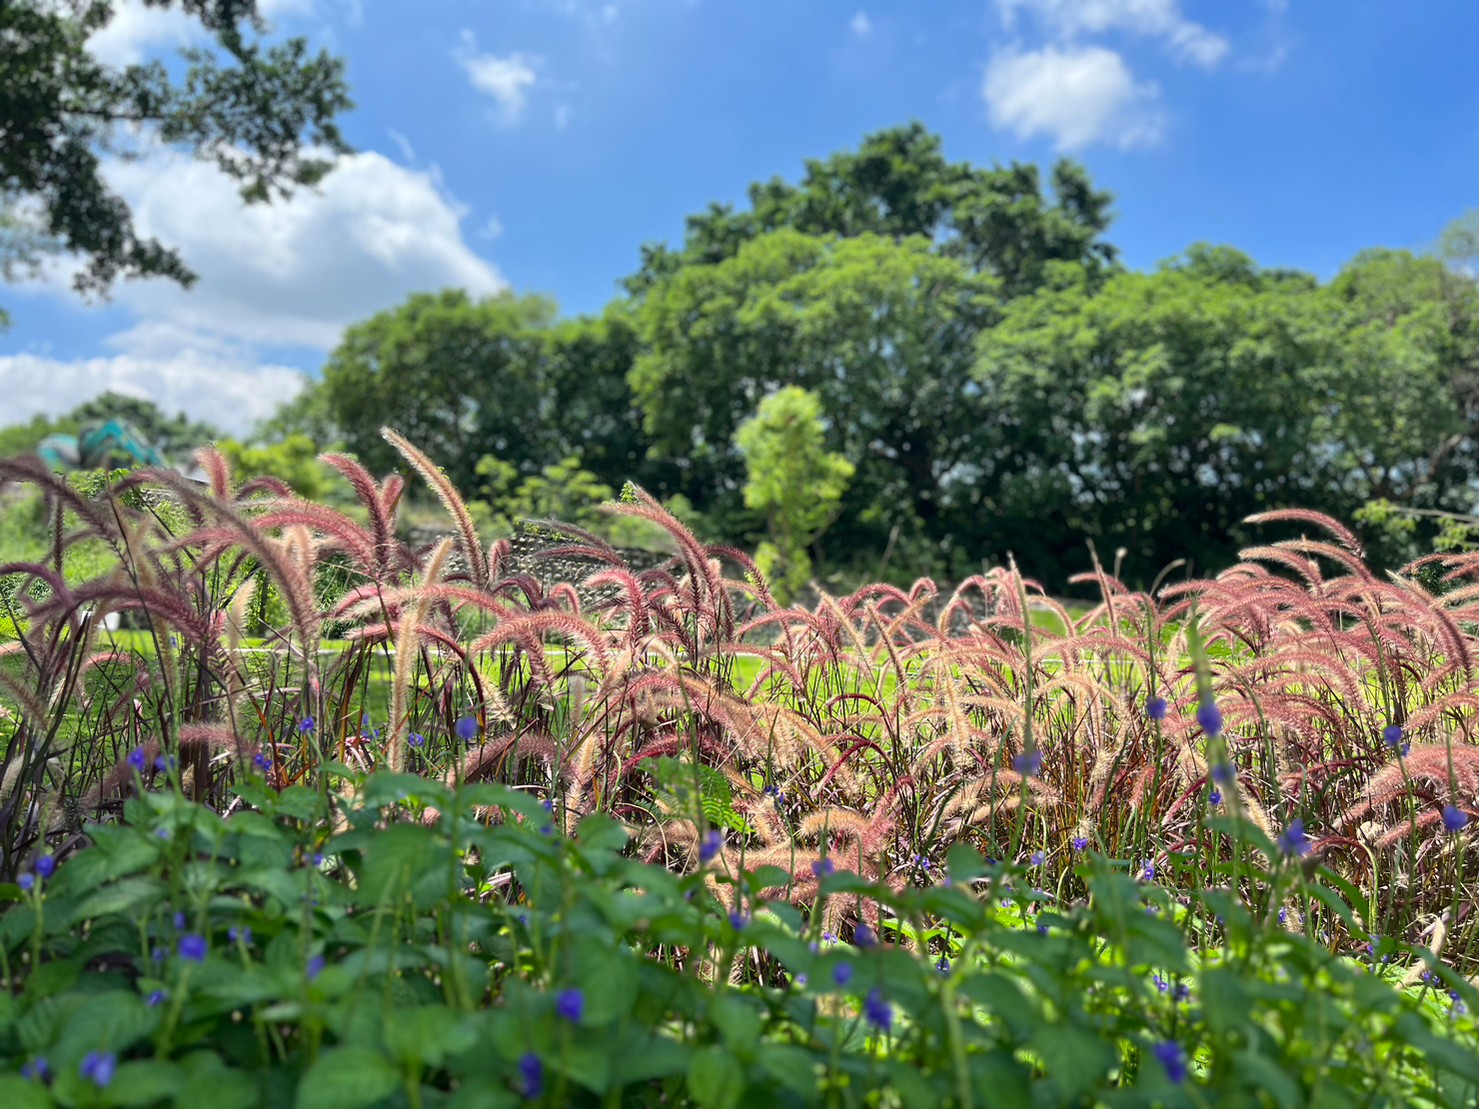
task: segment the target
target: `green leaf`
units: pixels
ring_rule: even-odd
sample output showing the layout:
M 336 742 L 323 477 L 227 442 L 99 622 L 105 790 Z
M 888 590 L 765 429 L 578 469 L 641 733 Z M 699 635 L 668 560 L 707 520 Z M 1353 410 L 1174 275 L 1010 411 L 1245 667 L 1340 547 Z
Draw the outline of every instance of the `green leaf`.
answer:
M 630 1013 L 637 998 L 639 977 L 636 957 L 624 948 L 616 949 L 587 942 L 576 948 L 574 981 L 585 993 L 584 1023 L 594 1026 L 608 1024 L 624 1018 Z
M 0 1075 L 0 1105 L 4 1105 L 7 1109 L 50 1109 L 55 1104 L 47 1094 L 44 1088 L 35 1082 L 12 1075 Z
M 385 1039 L 387 1048 L 399 1058 L 407 1062 L 418 1062 L 430 1068 L 438 1068 L 449 1055 L 456 1055 L 470 1048 L 476 1039 L 471 1027 L 445 1006 L 426 1005 L 397 1011 L 386 1024 Z
M 337 1047 L 325 1051 L 304 1075 L 297 1088 L 296 1109 L 356 1109 L 372 1105 L 392 1095 L 399 1086 L 399 1077 L 395 1068 L 378 1052 L 358 1047 Z
M 185 1085 L 184 1071 L 176 1064 L 153 1060 L 126 1061 L 119 1066 L 113 1080 L 104 1094 L 104 1104 L 123 1107 L 148 1106 L 176 1098 Z M 213 1109 L 217 1103 L 211 1101 Z
M 689 1064 L 687 1079 L 689 1093 L 701 1109 L 731 1109 L 738 1104 L 745 1088 L 744 1070 L 737 1059 L 718 1047 L 711 1046 L 695 1053 Z
M 1113 1046 L 1089 1030 L 1070 1025 L 1050 1025 L 1039 1028 L 1030 1041 L 1030 1046 L 1042 1059 L 1048 1074 L 1059 1089 L 1063 1103 L 1073 1103 L 1103 1080 L 1110 1068 L 1116 1064 L 1119 1056 Z
M 789 1044 L 766 1044 L 756 1053 L 755 1064 L 784 1087 L 801 1098 L 809 1101 L 815 1097 L 820 1073 L 824 1068 L 823 1060 L 804 1048 Z

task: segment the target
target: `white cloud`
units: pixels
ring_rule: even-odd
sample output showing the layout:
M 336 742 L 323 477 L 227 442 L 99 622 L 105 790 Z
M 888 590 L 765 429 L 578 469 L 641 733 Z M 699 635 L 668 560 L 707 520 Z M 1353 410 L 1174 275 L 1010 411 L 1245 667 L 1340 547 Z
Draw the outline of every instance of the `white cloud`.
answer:
M 372 151 L 346 156 L 316 190 L 298 190 L 291 199 L 266 205 L 243 206 L 232 182 L 210 165 L 172 152 L 158 151 L 141 161 L 107 163 L 106 179 L 131 206 L 139 231 L 177 248 L 200 279 L 189 291 L 164 281 L 126 283 L 116 288 L 115 299 L 145 320 L 170 324 L 196 333 L 249 342 L 331 348 L 345 325 L 396 304 L 415 291 L 459 285 L 480 296 L 497 292 L 508 284 L 496 268 L 475 254 L 464 240 L 460 222 L 466 211 L 439 187 L 435 172 L 407 169 Z
M 873 25 L 865 11 L 859 11 L 850 22 L 849 26 L 853 34 L 859 38 L 866 38 L 870 36 L 873 30 Z
M 1209 68 L 1215 67 L 1228 53 L 1230 45 L 1226 39 L 1182 15 L 1178 0 L 996 0 L 1004 19 L 1010 27 L 1019 9 L 1033 12 L 1062 40 L 1071 41 L 1083 36 L 1116 31 L 1161 39 L 1177 60 Z
M 481 296 L 507 287 L 499 271 L 472 251 L 461 235 L 465 210 L 439 186 L 435 167 L 411 171 L 372 151 L 345 157 L 318 188 L 269 205 L 243 206 L 233 183 L 210 165 L 158 147 L 138 162 L 105 161 L 103 174 L 130 205 L 139 231 L 177 248 L 200 279 L 189 291 L 162 280 L 123 283 L 114 290 L 114 302 L 134 314 L 137 324 L 107 340 L 108 353 L 97 357 L 62 361 L 38 352 L 0 357 L 0 396 L 22 399 L 16 420 L 40 411 L 61 412 L 106 389 L 150 397 L 169 410 L 181 409 L 233 432 L 242 432 L 300 389 L 304 375 L 259 353 L 261 347 L 306 347 L 322 352 L 337 343 L 346 325 L 398 304 L 413 292 L 459 286 Z M 41 289 L 76 304 L 67 266 L 52 264 Z
M 539 59 L 516 53 L 504 57 L 478 52 L 475 36 L 470 30 L 464 30 L 454 56 L 475 88 L 492 98 L 497 107 L 496 119 L 503 125 L 512 125 L 518 122 L 526 106 L 526 89 L 537 82 L 536 67 Z
M 0 356 L 0 393 L 8 397 L 7 408 L 18 422 L 37 414 L 57 415 L 70 410 L 85 400 L 109 390 L 152 400 L 168 413 L 184 410 L 191 417 L 209 422 L 232 434 L 246 433 L 255 421 L 271 415 L 279 404 L 291 400 L 308 380 L 300 371 L 284 366 L 250 364 L 224 355 L 208 341 L 199 349 L 183 347 L 162 358 L 125 354 L 68 361 L 28 354 Z
M 388 137 L 395 143 L 401 154 L 404 162 L 413 163 L 417 160 L 414 148 L 405 135 L 394 128 L 388 130 Z
M 479 237 L 490 240 L 497 239 L 503 235 L 505 228 L 496 215 L 489 215 L 479 233 Z
M 993 126 L 1009 129 L 1021 137 L 1050 136 L 1059 150 L 1072 150 L 1095 143 L 1107 143 L 1124 148 L 1155 143 L 1164 127 L 1158 91 L 1154 83 L 1137 83 L 1121 55 L 1100 46 L 1049 46 L 1032 52 L 1009 48 L 998 51 L 987 67 L 982 90 Z
M 119 66 L 137 64 L 151 57 L 186 46 L 206 43 L 210 37 L 198 20 L 179 8 L 146 7 L 142 0 L 121 0 L 109 23 L 86 40 L 88 47 L 95 57 L 106 64 Z M 268 22 L 285 17 L 299 17 L 311 14 L 315 0 L 259 0 L 258 11 Z

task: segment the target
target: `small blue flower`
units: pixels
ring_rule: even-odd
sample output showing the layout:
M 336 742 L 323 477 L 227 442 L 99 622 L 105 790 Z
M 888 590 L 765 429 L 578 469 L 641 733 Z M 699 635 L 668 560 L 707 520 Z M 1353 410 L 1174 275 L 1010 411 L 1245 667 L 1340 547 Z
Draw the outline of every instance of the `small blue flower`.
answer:
M 476 719 L 471 716 L 462 716 L 455 723 L 454 730 L 457 737 L 464 741 L 470 741 L 477 735 L 478 727 Z
M 851 980 L 853 976 L 853 967 L 849 964 L 844 962 L 839 964 L 834 968 L 833 975 L 833 980 L 837 987 L 841 988 L 845 988 Z
M 57 863 L 53 855 L 48 854 L 38 858 L 32 866 L 37 876 L 43 879 L 50 879 L 55 872 Z
M 1039 867 L 1043 865 L 1045 861 L 1045 854 L 1040 850 L 1033 852 L 1029 860 L 1031 866 L 1035 867 Z
M 825 857 L 814 861 L 811 865 L 811 870 L 814 877 L 818 880 L 835 873 L 835 865 L 831 859 Z
M 426 741 L 426 737 L 422 733 L 413 732 L 408 735 L 408 742 L 411 747 L 419 749 L 425 745 Z
M 1036 928 L 1038 936 L 1046 936 L 1050 932 L 1046 922 L 1039 920 Z
M 307 715 L 298 721 L 297 728 L 300 734 L 305 734 L 313 731 L 315 727 L 315 718 L 311 715 Z
M 308 981 L 311 982 L 315 980 L 325 968 L 326 961 L 323 955 L 315 955 L 309 959 L 306 968 L 306 976 Z
M 1219 763 L 1212 766 L 1210 770 L 1210 776 L 1215 783 L 1225 786 L 1233 784 L 1236 780 L 1237 774 L 1236 767 L 1230 763 Z
M 1306 833 L 1303 821 L 1299 818 L 1294 818 L 1278 838 L 1278 844 L 1283 853 L 1290 856 L 1301 856 L 1307 853 L 1311 847 L 1311 842 Z
M 141 748 L 135 748 L 128 754 L 127 759 L 128 764 L 137 772 L 142 773 L 148 765 L 148 760 L 145 751 Z
M 521 1091 L 525 1099 L 532 1100 L 542 1097 L 544 1089 L 544 1072 L 542 1062 L 534 1052 L 526 1052 L 520 1059 L 518 1063 Z
M 253 758 L 253 766 L 260 772 L 266 772 L 270 767 L 272 762 L 271 758 L 262 753 L 258 753 Z
M 146 1003 L 147 1007 L 156 1007 L 162 1003 L 167 997 L 166 991 L 156 989 L 147 996 Z
M 199 963 L 204 961 L 209 947 L 204 937 L 191 933 L 181 937 L 178 946 L 178 954 L 184 960 Z
M 1469 815 L 1453 805 L 1446 805 L 1442 811 L 1442 819 L 1445 830 L 1452 834 L 1459 832 L 1469 823 Z
M 79 1072 L 82 1077 L 90 1081 L 98 1088 L 105 1088 L 112 1082 L 117 1066 L 117 1055 L 111 1052 L 92 1051 L 85 1055 L 79 1066 Z
M 582 991 L 577 988 L 570 988 L 562 991 L 556 996 L 555 1011 L 557 1016 L 571 1023 L 579 1023 L 583 1012 L 584 999 Z
M 242 926 L 232 926 L 228 931 L 228 938 L 232 943 L 240 942 L 245 945 L 250 945 L 252 941 L 252 931 L 250 927 L 244 925 Z
M 1389 747 L 1395 750 L 1401 747 L 1403 743 L 1404 729 L 1400 724 L 1392 723 L 1383 728 L 1382 736 L 1384 743 Z
M 1151 720 L 1158 721 L 1163 720 L 1167 713 L 1168 703 L 1163 697 L 1153 696 L 1146 701 L 1146 714 Z
M 868 994 L 864 1003 L 864 1011 L 867 1021 L 884 1033 L 890 1030 L 893 1018 L 893 1012 L 892 1005 L 884 999 L 880 988 L 874 987 Z
M 1281 907 L 1278 914 L 1278 922 L 1282 925 L 1286 925 L 1288 920 L 1288 911 L 1287 907 Z
M 151 950 L 151 959 L 156 963 L 162 963 L 167 957 L 167 952 L 163 947 L 157 946 Z
M 155 837 L 162 840 L 169 840 L 172 835 L 171 831 L 166 827 L 160 827 L 155 830 Z
M 919 867 L 927 874 L 931 871 L 931 863 L 928 857 L 916 853 L 913 857 L 913 862 L 915 866 Z
M 951 969 L 951 963 L 948 956 L 942 955 L 935 964 L 936 969 L 943 974 L 948 974 Z
M 1166 993 L 1169 988 L 1169 982 L 1158 973 L 1153 973 L 1153 981 L 1159 992 Z
M 1156 875 L 1156 868 L 1153 861 L 1147 861 L 1144 865 L 1141 874 L 1141 878 L 1147 882 L 1155 880 Z
M 176 764 L 176 760 L 173 756 L 161 755 L 155 759 L 155 769 L 161 773 L 167 773 L 173 769 Z
M 855 928 L 854 941 L 859 948 L 869 948 L 877 944 L 877 938 L 870 926 L 865 923 L 861 923 Z
M 701 864 L 706 864 L 719 854 L 723 844 L 723 836 L 716 830 L 710 830 L 706 835 L 699 848 L 699 860 Z
M 741 911 L 736 910 L 729 913 L 729 920 L 733 928 L 737 931 L 742 931 L 749 925 L 749 917 Z
M 36 886 L 36 878 L 31 872 L 25 872 L 20 875 L 17 880 L 19 886 L 22 891 L 29 892 Z
M 172 919 L 173 927 L 177 930 L 182 930 L 186 927 L 187 921 L 186 914 L 182 911 L 176 911 L 173 915 Z
M 1080 836 L 1072 838 L 1071 845 L 1075 852 L 1081 852 L 1087 849 L 1089 842 L 1087 838 Z
M 1034 777 L 1041 773 L 1043 761 L 1041 750 L 1034 749 L 1020 754 L 1013 759 L 1013 769 L 1019 774 L 1025 777 Z
M 1209 738 L 1214 738 L 1220 734 L 1225 724 L 1220 709 L 1215 702 L 1210 701 L 1200 704 L 1197 710 L 1196 717 L 1198 723 Z
M 21 1067 L 20 1073 L 22 1077 L 46 1083 L 52 1072 L 46 1057 L 38 1055 L 32 1061 L 25 1064 Z
M 1174 1084 L 1181 1084 L 1187 1079 L 1188 1071 L 1186 1055 L 1180 1044 L 1174 1041 L 1165 1041 L 1155 1044 L 1152 1051 L 1165 1070 L 1168 1079 Z
M 1222 803 L 1223 797 L 1220 789 L 1214 786 L 1209 793 L 1209 804 L 1214 807 L 1218 806 Z

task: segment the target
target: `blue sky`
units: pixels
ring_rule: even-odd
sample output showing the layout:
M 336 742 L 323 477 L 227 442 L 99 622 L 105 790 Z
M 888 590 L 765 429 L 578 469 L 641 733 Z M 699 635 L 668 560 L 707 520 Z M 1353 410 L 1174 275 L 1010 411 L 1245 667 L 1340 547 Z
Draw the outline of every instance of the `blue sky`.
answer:
M 208 167 L 163 149 L 107 170 L 145 230 L 178 247 L 202 277 L 189 293 L 158 282 L 120 285 L 110 305 L 84 305 L 68 291 L 64 265 L 29 286 L 0 290 L 16 324 L 0 338 L 0 424 L 66 408 L 107 387 L 140 394 L 241 431 L 317 372 L 344 327 L 419 291 L 449 286 L 552 294 L 567 314 L 599 311 L 638 262 L 641 242 L 680 239 L 685 216 L 716 200 L 741 204 L 750 181 L 799 177 L 804 159 L 855 147 L 866 133 L 917 119 L 942 137 L 947 158 L 982 163 L 1077 158 L 1118 200 L 1110 237 L 1131 267 L 1148 267 L 1199 240 L 1234 244 L 1265 265 L 1296 267 L 1328 278 L 1358 250 L 1375 245 L 1426 249 L 1448 221 L 1479 204 L 1479 84 L 1472 76 L 1479 6 L 1456 0 L 921 0 L 747 0 L 261 0 L 280 33 L 303 34 L 345 57 L 357 108 L 341 122 L 356 153 L 313 194 L 242 212 L 229 185 Z M 190 21 L 128 1 L 93 49 L 111 62 L 169 55 L 192 39 Z

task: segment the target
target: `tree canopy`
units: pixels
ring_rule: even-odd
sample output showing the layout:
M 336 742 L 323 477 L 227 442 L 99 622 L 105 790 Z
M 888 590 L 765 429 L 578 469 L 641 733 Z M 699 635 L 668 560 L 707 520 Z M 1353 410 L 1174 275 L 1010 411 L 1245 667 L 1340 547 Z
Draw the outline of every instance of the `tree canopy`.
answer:
M 168 245 L 138 235 L 126 203 L 109 189 L 100 171 L 103 152 L 135 150 L 154 142 L 195 152 L 239 182 L 244 201 L 265 201 L 320 181 L 333 164 L 310 150 L 348 151 L 333 119 L 350 106 L 342 61 L 322 52 L 312 55 L 301 37 L 266 46 L 260 39 L 268 31 L 253 0 L 145 0 L 153 8 L 176 7 L 194 17 L 211 36 L 217 50 L 185 49 L 186 70 L 177 80 L 160 61 L 116 67 L 103 64 L 88 51 L 87 38 L 109 24 L 117 6 L 113 0 L 8 0 L 0 6 L 0 43 L 4 43 L 4 67 L 0 71 L 0 260 L 8 280 L 44 251 L 67 250 L 84 260 L 73 281 L 80 293 L 105 293 L 118 278 L 160 276 L 188 285 L 194 279 L 186 261 Z

